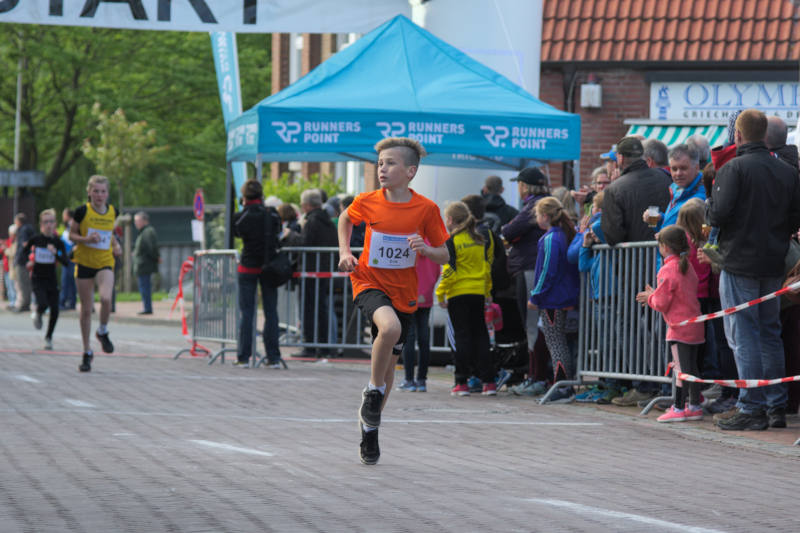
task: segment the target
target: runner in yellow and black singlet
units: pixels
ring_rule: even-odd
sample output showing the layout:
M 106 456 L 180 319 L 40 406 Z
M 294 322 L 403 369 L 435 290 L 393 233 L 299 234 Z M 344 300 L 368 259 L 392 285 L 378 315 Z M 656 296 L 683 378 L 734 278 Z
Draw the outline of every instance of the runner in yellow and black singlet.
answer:
M 79 368 L 81 372 L 90 372 L 93 355 L 90 344 L 91 317 L 94 298 L 94 287 L 96 282 L 100 297 L 100 323 L 96 335 L 104 352 L 111 353 L 114 349 L 109 337 L 107 327 L 110 315 L 114 275 L 113 269 L 116 256 L 120 255 L 120 247 L 113 235 L 116 213 L 114 207 L 108 204 L 109 185 L 108 178 L 96 175 L 90 178 L 87 189 L 89 201 L 76 209 L 70 232 L 70 238 L 75 244 L 73 259 L 76 265 L 76 282 L 81 304 L 80 321 L 84 352 L 82 362 Z

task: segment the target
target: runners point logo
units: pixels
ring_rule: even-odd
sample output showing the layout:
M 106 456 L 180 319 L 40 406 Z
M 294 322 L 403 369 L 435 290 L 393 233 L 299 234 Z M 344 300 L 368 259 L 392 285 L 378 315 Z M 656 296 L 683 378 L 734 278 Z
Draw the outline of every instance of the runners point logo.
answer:
M 481 125 L 480 129 L 485 132 L 484 136 L 494 148 L 505 148 L 507 145 L 506 139 L 510 139 L 512 149 L 537 150 L 546 150 L 547 141 L 551 139 L 561 140 L 565 140 L 569 138 L 569 132 L 567 128 L 549 128 L 521 126 L 508 127 L 499 125 Z
M 384 122 L 380 121 L 375 123 L 376 127 L 380 129 L 380 133 L 384 138 L 393 137 L 406 136 L 427 145 L 442 145 L 445 140 L 445 135 L 464 135 L 466 131 L 465 125 L 461 123 L 439 122 L 411 121 L 406 123 L 397 121 L 389 122 Z
M 271 124 L 282 141 L 287 144 L 299 143 L 302 134 L 302 142 L 306 144 L 339 144 L 341 135 L 345 133 L 345 139 L 347 139 L 346 133 L 361 133 L 361 124 L 357 121 L 306 121 L 302 122 L 296 121 L 273 121 Z
M 505 147 L 506 143 L 501 141 L 509 137 L 509 129 L 504 126 L 498 126 L 481 125 L 480 129 L 488 133 L 483 134 L 485 137 L 493 147 Z
M 280 121 L 274 121 L 270 124 L 276 128 L 277 135 L 282 139 L 284 143 L 290 144 L 299 142 L 295 136 L 299 134 L 301 130 L 301 126 L 299 122 L 293 121 L 284 122 Z

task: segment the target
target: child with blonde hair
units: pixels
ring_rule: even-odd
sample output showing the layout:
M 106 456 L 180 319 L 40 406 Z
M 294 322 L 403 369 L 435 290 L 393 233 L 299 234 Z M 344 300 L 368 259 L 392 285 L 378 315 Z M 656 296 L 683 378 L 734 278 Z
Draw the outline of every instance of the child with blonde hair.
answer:
M 41 211 L 39 218 L 41 231 L 24 244 L 23 256 L 27 258 L 33 249 L 33 261 L 31 278 L 32 288 L 36 298 L 36 309 L 33 316 L 33 324 L 36 329 L 42 329 L 42 316 L 49 307 L 49 319 L 44 341 L 44 349 L 52 350 L 52 337 L 59 315 L 59 290 L 55 264 L 57 260 L 66 267 L 69 263 L 65 245 L 56 232 L 56 213 L 52 208 Z
M 559 200 L 553 197 L 546 197 L 537 202 L 534 208 L 537 223 L 545 233 L 538 241 L 537 259 L 535 273 L 535 282 L 528 305 L 531 310 L 540 309 L 541 322 L 546 342 L 551 358 L 555 382 L 574 378 L 576 367 L 575 355 L 569 348 L 566 332 L 567 311 L 578 306 L 580 284 L 577 266 L 567 260 L 568 245 L 574 237 L 576 232 L 571 219 Z M 549 401 L 553 403 L 565 403 L 573 401 L 575 394 L 571 387 L 561 387 L 551 394 Z
M 477 222 L 463 202 L 458 201 L 449 204 L 445 210 L 445 224 L 451 236 L 446 243 L 451 259 L 443 267 L 442 278 L 435 293 L 441 307 L 446 308 L 452 324 L 455 341 L 455 384 L 451 391 L 453 396 L 468 396 L 470 392 L 467 383 L 472 365 L 476 369 L 483 384 L 482 395 L 496 396 L 496 387 L 490 355 L 490 347 L 488 331 L 485 323 L 484 310 L 486 303 L 491 301 L 491 270 L 487 242 L 477 228 Z

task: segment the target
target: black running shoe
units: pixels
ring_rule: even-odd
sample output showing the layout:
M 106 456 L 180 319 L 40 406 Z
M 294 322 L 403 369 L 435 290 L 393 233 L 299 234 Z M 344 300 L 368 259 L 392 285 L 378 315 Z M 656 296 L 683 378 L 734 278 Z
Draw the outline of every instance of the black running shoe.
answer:
M 79 367 L 79 372 L 87 372 L 91 371 L 91 363 L 93 358 L 93 354 L 89 353 L 84 353 L 83 355 L 82 362 Z
M 715 423 L 721 430 L 757 430 L 755 431 L 766 430 L 769 426 L 769 422 L 768 418 L 763 412 L 750 414 L 739 411 L 731 417 L 719 420 Z
M 362 424 L 359 422 L 359 427 L 361 431 L 360 454 L 361 462 L 366 465 L 375 465 L 378 461 L 380 456 L 380 452 L 378 440 L 378 429 L 376 428 L 371 431 L 365 431 Z
M 365 425 L 371 427 L 379 427 L 381 419 L 381 411 L 384 395 L 378 390 L 369 390 L 367 386 L 362 393 L 362 403 L 359 412 L 359 420 Z
M 110 341 L 108 333 L 102 334 L 96 331 L 96 338 L 100 341 L 103 352 L 107 353 L 111 353 L 114 351 L 114 347 L 111 341 Z
M 769 425 L 772 428 L 787 428 L 785 409 L 781 408 L 778 408 L 774 410 L 767 413 L 768 417 Z

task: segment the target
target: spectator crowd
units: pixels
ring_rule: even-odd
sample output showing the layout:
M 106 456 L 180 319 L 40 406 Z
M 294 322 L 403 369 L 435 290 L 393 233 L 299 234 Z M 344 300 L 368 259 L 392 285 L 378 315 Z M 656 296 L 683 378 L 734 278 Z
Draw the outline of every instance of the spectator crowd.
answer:
M 676 368 L 705 380 L 772 379 L 800 374 L 800 306 L 788 298 L 773 299 L 717 320 L 682 326 L 680 321 L 738 305 L 779 290 L 800 258 L 800 181 L 797 146 L 786 144 L 787 128 L 782 119 L 749 108 L 732 114 L 726 144 L 712 148 L 700 134 L 670 148 L 657 139 L 623 137 L 591 172 L 591 184 L 575 190 L 552 186 L 539 168 L 524 168 L 513 180 L 520 198 L 519 209 L 505 203 L 503 179 L 489 175 L 481 191 L 444 206 L 449 259 L 442 267 L 423 256 L 417 258 L 418 295 L 401 354 L 406 376 L 396 387 L 403 392 L 425 392 L 429 358 L 429 321 L 433 305 L 446 309 L 454 364 L 453 396 L 494 395 L 505 386 L 513 395 L 538 396 L 548 392 L 550 402 L 591 402 L 643 407 L 666 391 L 658 383 L 605 378 L 577 387 L 560 384 L 576 379 L 578 310 L 590 305 L 592 321 L 612 320 L 603 304 L 615 285 L 614 274 L 598 262 L 596 246 L 656 240 L 660 254 L 654 286 L 641 287 L 636 302 L 662 314 L 667 326 L 660 342 L 668 343 Z M 280 368 L 276 290 L 264 268 L 284 246 L 337 247 L 337 220 L 359 199 L 331 197 L 317 188 L 304 191 L 297 207 L 264 196 L 259 182 L 250 179 L 242 189 L 243 207 L 233 220 L 233 232 L 244 244 L 238 275 L 242 318 L 236 366 L 252 366 L 255 296 L 260 285 L 265 316 L 264 343 L 270 368 Z M 39 232 L 19 213 L 2 244 L 4 291 L 10 309 L 17 312 L 32 312 L 35 327 L 42 328 L 42 315 L 49 308 L 50 321 L 44 346 L 50 349 L 58 311 L 77 307 L 73 243 L 79 225 L 70 209 L 61 213 L 65 228 L 59 235 L 53 210 L 42 211 Z M 744 388 L 676 381 L 678 393 L 668 402 L 659 402 L 660 422 L 678 422 L 711 416 L 722 430 L 757 430 L 786 426 L 786 414 L 799 412 L 800 384 Z M 311 277 L 293 281 L 302 310 L 303 357 L 335 357 L 337 340 L 351 333 L 338 331 L 344 280 L 329 282 Z M 134 216 L 139 235 L 135 246 L 134 263 L 145 314 L 151 314 L 150 277 L 159 263 L 157 240 L 145 212 Z M 307 272 L 333 272 L 338 260 L 334 252 L 303 253 L 294 268 Z M 364 223 L 353 225 L 349 246 L 359 250 L 364 244 Z M 584 276 L 590 292 L 580 292 L 580 275 Z M 55 261 L 64 265 L 57 279 Z M 517 372 L 508 373 L 510 359 Z

